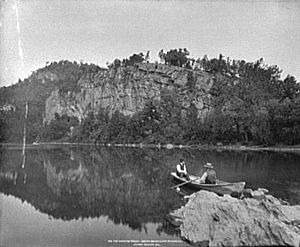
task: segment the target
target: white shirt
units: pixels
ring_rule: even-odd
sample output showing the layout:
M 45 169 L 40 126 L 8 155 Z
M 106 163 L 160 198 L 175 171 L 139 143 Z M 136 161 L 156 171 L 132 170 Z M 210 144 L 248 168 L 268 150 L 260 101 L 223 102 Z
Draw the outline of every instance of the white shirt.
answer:
M 183 164 L 183 169 L 181 169 L 181 165 L 179 163 L 177 166 L 177 171 L 180 173 L 182 173 L 186 175 L 187 173 L 186 167 L 184 163 Z
M 207 176 L 207 172 L 204 172 L 200 179 L 200 183 L 205 183 Z

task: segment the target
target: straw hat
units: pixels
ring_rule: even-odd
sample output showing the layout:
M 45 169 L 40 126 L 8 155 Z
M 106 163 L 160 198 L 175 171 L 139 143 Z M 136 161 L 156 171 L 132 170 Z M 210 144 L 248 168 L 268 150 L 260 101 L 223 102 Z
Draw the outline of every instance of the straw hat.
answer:
M 206 168 L 210 169 L 214 169 L 214 168 L 211 163 L 207 163 L 203 166 Z

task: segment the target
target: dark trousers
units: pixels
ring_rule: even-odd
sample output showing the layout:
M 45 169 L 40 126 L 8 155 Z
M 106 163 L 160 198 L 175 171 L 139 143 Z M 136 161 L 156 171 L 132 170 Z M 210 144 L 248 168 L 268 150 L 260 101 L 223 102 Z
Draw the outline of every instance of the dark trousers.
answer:
M 189 176 L 187 174 L 181 173 L 180 174 L 177 170 L 177 176 L 181 178 L 185 178 L 185 179 L 189 180 Z

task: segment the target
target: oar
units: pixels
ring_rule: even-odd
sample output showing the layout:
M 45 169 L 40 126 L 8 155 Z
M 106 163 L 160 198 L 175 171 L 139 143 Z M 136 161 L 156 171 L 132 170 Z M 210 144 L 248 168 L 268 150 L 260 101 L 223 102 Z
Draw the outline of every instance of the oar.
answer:
M 175 186 L 172 186 L 171 189 L 174 189 L 181 186 L 191 182 L 198 179 L 198 177 L 195 178 L 190 180 L 182 183 Z

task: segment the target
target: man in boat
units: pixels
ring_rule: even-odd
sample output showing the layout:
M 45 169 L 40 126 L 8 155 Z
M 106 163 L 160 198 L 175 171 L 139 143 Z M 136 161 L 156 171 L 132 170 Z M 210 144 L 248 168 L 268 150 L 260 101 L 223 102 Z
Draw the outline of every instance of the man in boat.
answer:
M 211 163 L 207 163 L 203 166 L 207 169 L 206 170 L 203 174 L 200 179 L 200 183 L 211 184 L 216 184 L 216 180 L 217 180 L 216 176 L 216 172 L 215 172 L 214 168 Z
M 178 165 L 177 163 L 176 169 L 177 167 L 177 172 L 176 172 L 178 177 L 185 178 L 188 180 L 189 180 L 189 175 L 188 177 L 186 166 L 184 161 L 181 157 L 180 159 L 180 163 Z

